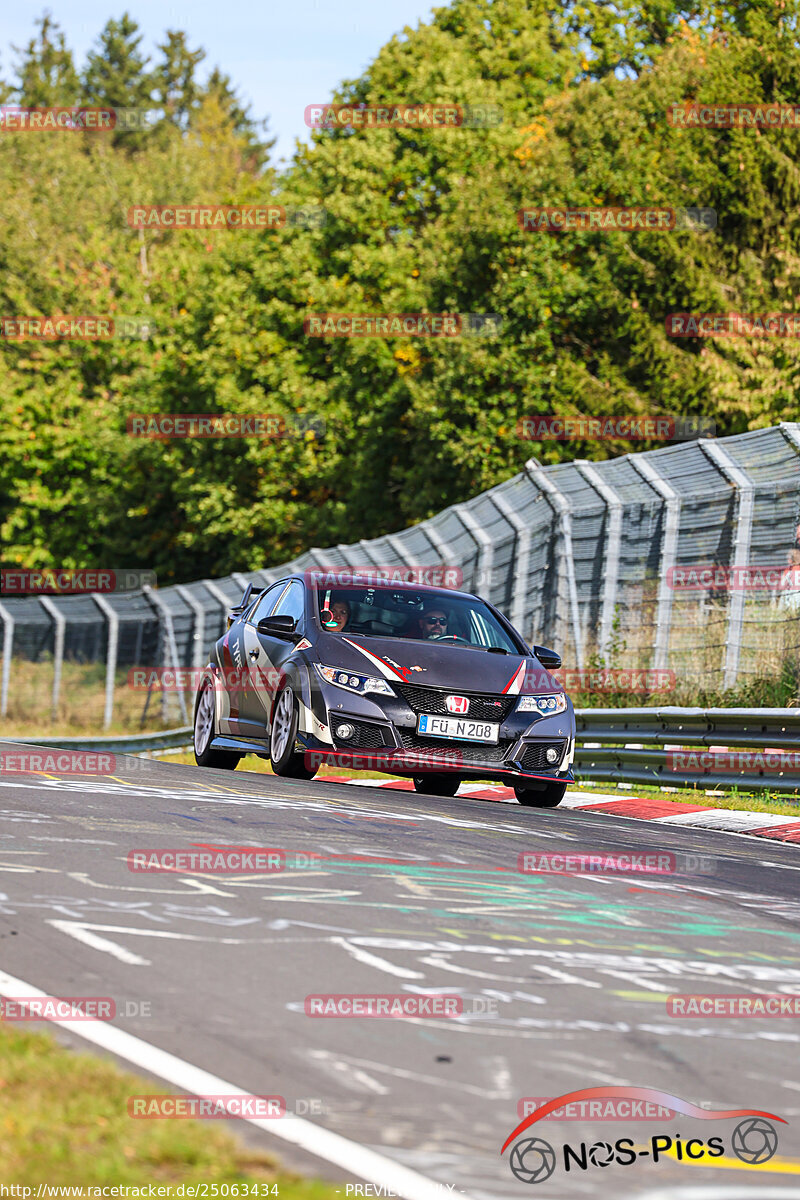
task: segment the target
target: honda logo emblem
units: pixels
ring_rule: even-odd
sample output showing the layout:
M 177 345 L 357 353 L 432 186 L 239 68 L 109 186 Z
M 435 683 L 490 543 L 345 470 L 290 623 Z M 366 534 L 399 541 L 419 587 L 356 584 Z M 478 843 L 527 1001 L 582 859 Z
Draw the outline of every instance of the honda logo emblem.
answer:
M 468 712 L 469 708 L 469 698 L 464 696 L 454 695 L 450 695 L 446 697 L 446 705 L 448 712 L 455 714 L 464 714 Z

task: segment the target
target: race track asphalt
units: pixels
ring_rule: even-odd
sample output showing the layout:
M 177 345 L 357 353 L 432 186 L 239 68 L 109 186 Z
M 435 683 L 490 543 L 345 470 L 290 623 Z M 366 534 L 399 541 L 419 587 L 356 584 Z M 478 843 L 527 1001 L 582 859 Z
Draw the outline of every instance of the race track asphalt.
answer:
M 282 1095 L 289 1115 L 271 1126 L 304 1128 L 299 1144 L 241 1120 L 229 1124 L 291 1165 L 346 1185 L 392 1179 L 363 1166 L 359 1146 L 442 1186 L 436 1193 L 476 1197 L 724 1197 L 800 1196 L 800 1020 L 796 1017 L 669 1017 L 665 998 L 675 994 L 800 994 L 800 846 L 570 809 L 538 810 L 466 797 L 447 799 L 345 784 L 284 780 L 242 769 L 226 772 L 118 757 L 113 776 L 0 774 L 0 994 L 12 995 L 19 980 L 52 996 L 110 996 L 118 1005 L 113 1027 L 139 1039 L 97 1049 L 179 1095 L 156 1053 L 139 1056 L 140 1042 L 255 1095 Z M 542 1121 L 522 1137 L 541 1137 L 554 1147 L 558 1166 L 548 1180 L 531 1186 L 513 1175 L 501 1146 L 519 1122 L 519 1102 L 604 1085 L 633 1085 L 671 1094 L 707 1110 L 760 1109 L 782 1117 L 777 1155 L 759 1167 L 746 1166 L 730 1152 L 735 1121 L 677 1117 Z M 126 857 L 133 849 L 187 849 L 210 845 L 268 847 L 286 851 L 287 869 L 270 874 L 144 873 L 129 870 Z M 310 994 L 416 995 L 442 992 L 462 998 L 462 1015 L 389 1019 L 309 1017 L 303 1003 Z M 696 1163 L 643 1154 L 633 1164 L 564 1169 L 562 1147 L 628 1138 L 644 1149 L 653 1135 L 724 1139 L 723 1157 Z M 676 856 L 667 874 L 519 872 L 519 854 L 655 854 Z M 55 1029 L 61 1043 L 87 1050 L 80 1023 Z M 354 1152 L 324 1141 L 326 1129 L 348 1140 Z M 402 1186 L 403 1194 L 421 1200 L 425 1187 Z

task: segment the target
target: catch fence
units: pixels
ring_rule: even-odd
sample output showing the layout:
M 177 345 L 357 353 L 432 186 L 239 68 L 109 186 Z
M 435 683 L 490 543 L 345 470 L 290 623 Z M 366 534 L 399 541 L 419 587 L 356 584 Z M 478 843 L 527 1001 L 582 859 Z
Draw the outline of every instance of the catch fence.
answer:
M 58 704 L 62 660 L 106 663 L 105 725 L 110 725 L 119 671 L 132 666 L 201 667 L 249 580 L 259 587 L 296 571 L 395 565 L 400 568 L 443 565 L 458 569 L 462 589 L 483 595 L 503 611 L 531 643 L 551 645 L 561 652 L 566 666 L 671 670 L 684 686 L 723 690 L 758 674 L 773 674 L 800 656 L 800 423 L 787 423 L 726 438 L 695 440 L 601 462 L 578 461 L 544 467 L 532 458 L 521 473 L 484 493 L 401 532 L 346 545 L 310 549 L 294 561 L 263 570 L 130 593 L 0 598 L 3 645 L 0 715 L 5 715 L 17 663 L 53 657 L 52 706 Z

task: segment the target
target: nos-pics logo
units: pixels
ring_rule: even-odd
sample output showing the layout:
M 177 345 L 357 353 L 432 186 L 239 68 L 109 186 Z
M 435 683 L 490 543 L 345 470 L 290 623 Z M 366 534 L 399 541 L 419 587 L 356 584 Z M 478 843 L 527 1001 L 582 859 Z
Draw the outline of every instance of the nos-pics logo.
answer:
M 628 1137 L 619 1138 L 613 1142 L 601 1140 L 594 1143 L 564 1144 L 559 1153 L 549 1142 L 538 1136 L 519 1137 L 537 1122 L 567 1105 L 587 1100 L 620 1099 L 654 1103 L 691 1118 L 716 1121 L 741 1118 L 730 1138 L 730 1150 L 741 1161 L 750 1165 L 760 1165 L 770 1160 L 778 1149 L 778 1133 L 771 1121 L 786 1123 L 783 1118 L 760 1110 L 707 1110 L 667 1093 L 649 1088 L 612 1086 L 578 1090 L 550 1100 L 526 1117 L 511 1133 L 500 1150 L 502 1155 L 517 1137 L 509 1158 L 509 1166 L 516 1178 L 527 1184 L 542 1183 L 552 1176 L 561 1160 L 565 1172 L 612 1166 L 630 1166 L 639 1159 L 682 1161 L 719 1158 L 725 1154 L 725 1144 L 722 1136 L 683 1138 L 678 1134 L 655 1134 L 643 1145 Z

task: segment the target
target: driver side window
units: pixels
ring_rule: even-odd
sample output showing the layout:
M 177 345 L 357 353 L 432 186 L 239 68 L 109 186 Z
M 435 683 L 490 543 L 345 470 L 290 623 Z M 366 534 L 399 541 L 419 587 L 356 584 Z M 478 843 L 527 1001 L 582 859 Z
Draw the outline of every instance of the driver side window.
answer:
M 249 624 L 257 625 L 258 621 L 271 614 L 274 606 L 280 595 L 286 587 L 286 579 L 280 582 L 272 585 L 271 584 L 257 602 L 248 619 Z
M 305 593 L 303 585 L 299 581 L 293 580 L 288 589 L 281 599 L 273 615 L 287 615 L 293 617 L 296 623 L 295 628 L 299 630 L 303 626 L 305 614 Z

